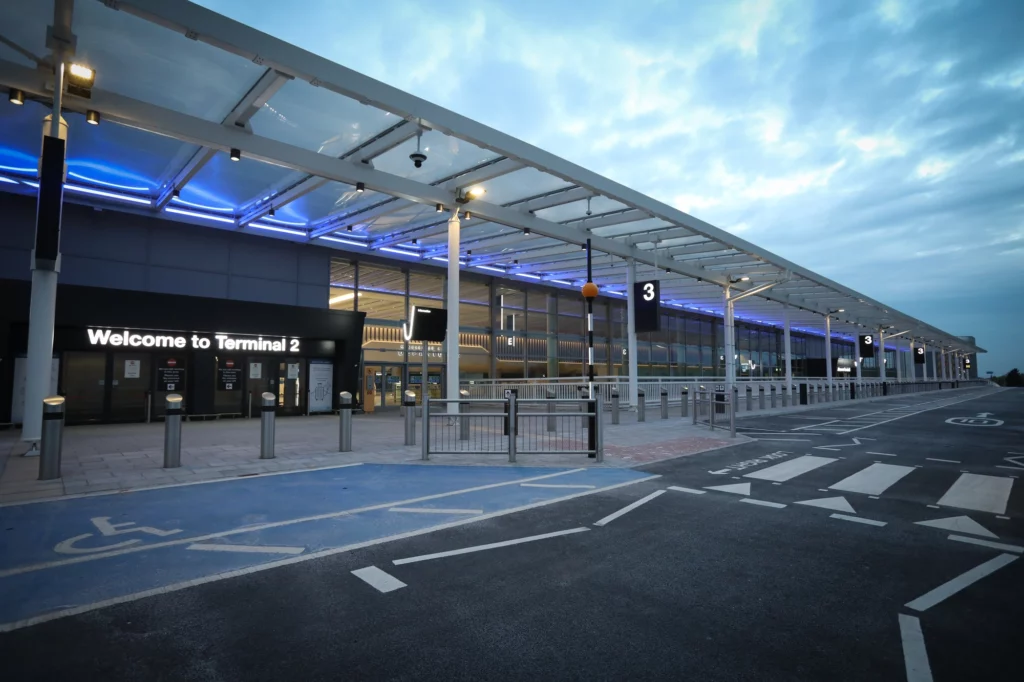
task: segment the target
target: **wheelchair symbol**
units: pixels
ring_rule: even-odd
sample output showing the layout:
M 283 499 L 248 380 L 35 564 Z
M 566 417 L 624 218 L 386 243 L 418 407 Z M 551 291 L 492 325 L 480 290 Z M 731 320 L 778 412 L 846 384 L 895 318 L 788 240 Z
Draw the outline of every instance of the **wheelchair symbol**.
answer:
M 90 519 L 102 535 L 107 537 L 131 533 L 144 533 L 161 537 L 180 533 L 182 529 L 164 530 L 146 526 L 128 527 L 137 525 L 133 522 L 110 523 L 110 517 L 94 517 Z M 139 543 L 141 539 L 135 538 L 113 544 L 94 547 L 80 547 L 76 544 L 93 536 L 93 533 L 85 533 L 60 542 L 53 548 L 56 552 L 64 554 L 87 554 L 108 551 L 127 547 Z

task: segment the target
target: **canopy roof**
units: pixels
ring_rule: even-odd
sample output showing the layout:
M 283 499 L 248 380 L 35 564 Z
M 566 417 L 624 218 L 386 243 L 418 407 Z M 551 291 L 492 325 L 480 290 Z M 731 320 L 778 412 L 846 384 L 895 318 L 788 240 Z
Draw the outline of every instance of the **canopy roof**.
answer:
M 189 2 L 178 0 L 77 0 L 71 27 L 78 40 L 74 61 L 96 70 L 91 99 L 66 94 L 64 105 L 68 128 L 68 199 L 295 241 L 310 241 L 355 254 L 374 251 L 402 261 L 447 261 L 447 213 L 457 207 L 471 211 L 472 218 L 462 223 L 460 260 L 467 269 L 576 289 L 586 280 L 586 257 L 580 246 L 592 238 L 595 280 L 603 294 L 625 297 L 628 258 L 636 261 L 639 280 L 659 279 L 663 305 L 722 315 L 724 286 L 732 281 L 736 292 L 779 281 L 775 286 L 736 302 L 737 319 L 782 326 L 787 305 L 792 327 L 821 333 L 824 315 L 834 311 L 833 334 L 846 337 L 884 327 L 943 348 L 985 352 L 967 340 L 938 329 L 676 209 L 533 146 Z M 23 1 L 0 6 L 0 84 L 49 105 L 54 82 L 45 37 L 55 17 L 52 3 Z M 4 106 L 0 106 L 0 190 L 34 193 L 43 108 Z M 460 206 L 455 200 L 473 186 L 486 194 Z M 99 111 L 104 125 L 87 125 L 81 113 Z M 419 168 L 409 158 L 418 148 L 427 156 Z M 229 160 L 232 148 L 242 152 L 239 162 Z

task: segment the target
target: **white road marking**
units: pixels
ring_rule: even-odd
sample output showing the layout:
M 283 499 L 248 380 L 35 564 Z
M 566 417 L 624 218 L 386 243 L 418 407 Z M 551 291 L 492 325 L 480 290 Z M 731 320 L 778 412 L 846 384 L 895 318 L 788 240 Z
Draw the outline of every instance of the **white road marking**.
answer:
M 883 527 L 887 525 L 887 522 L 878 521 L 861 517 L 849 516 L 844 514 L 840 514 L 831 514 L 830 518 L 849 521 L 874 526 Z
M 932 505 L 930 504 L 925 506 L 929 507 L 927 508 L 939 509 L 941 508 L 937 505 Z
M 999 515 L 997 515 L 996 518 L 1004 520 L 1009 520 L 1010 518 L 1009 516 Z
M 291 519 L 245 527 L 189 538 L 184 538 L 149 544 L 139 545 L 111 551 L 17 567 L 0 571 L 0 578 L 43 569 L 94 560 L 136 552 L 203 541 L 318 520 L 348 516 L 363 512 L 422 502 L 456 495 L 518 484 L 527 481 L 546 479 L 585 471 L 585 469 L 571 469 L 524 479 L 518 479 L 415 498 L 390 502 L 347 510 Z M 570 497 L 552 499 L 550 503 L 572 498 Z M 649 478 L 627 483 L 633 483 L 660 477 L 656 475 Z M 490 515 L 483 515 L 475 519 L 486 518 Z
M 773 438 L 752 438 L 752 440 L 763 441 L 791 442 L 812 442 L 808 439 L 795 439 Z
M 389 512 L 419 513 L 438 514 L 483 514 L 483 509 L 452 509 L 430 508 L 393 507 L 388 509 Z
M 659 496 L 665 492 L 664 490 L 658 490 L 648 495 L 605 517 L 594 523 L 595 526 L 603 526 Z
M 675 491 L 682 492 L 699 495 L 702 495 L 706 493 L 706 491 L 676 486 L 669 486 L 668 489 Z
M 1020 553 L 1024 552 L 1024 547 L 1013 545 L 993 542 L 965 536 L 951 535 L 946 539 L 960 542 L 982 546 L 1009 552 Z
M 1009 478 L 966 473 L 961 475 L 937 503 L 940 506 L 946 506 L 1000 514 L 1005 513 L 1013 482 Z
M 998 538 L 998 536 L 985 528 L 968 516 L 958 516 L 934 520 L 915 522 L 915 525 L 920 525 L 944 530 L 971 534 L 985 537 Z
M 857 513 L 843 496 L 837 496 L 835 497 L 823 498 L 794 502 L 797 504 L 811 506 L 843 512 L 852 513 Z
M 364 568 L 351 571 L 351 573 L 384 594 L 407 586 L 406 584 L 375 566 L 369 566 Z
M 938 604 L 999 569 L 1019 558 L 1008 554 L 1001 554 L 943 584 L 906 604 L 907 608 L 922 612 Z M 973 538 L 967 538 L 973 541 Z M 980 543 L 984 541 L 975 541 Z
M 829 489 L 873 495 L 880 495 L 891 486 L 913 471 L 913 467 L 884 464 L 872 464 L 864 469 L 830 486 Z
M 653 475 L 646 478 L 628 481 L 589 491 L 578 492 L 564 497 L 540 501 L 517 507 L 385 537 L 268 562 L 263 564 L 226 572 L 121 596 L 88 604 L 77 606 L 7 623 L 0 623 L 0 633 L 19 629 L 50 621 L 152 596 L 180 591 L 191 587 L 264 571 L 394 541 L 417 536 L 562 502 L 656 479 L 662 475 Z M 77 561 L 66 561 L 61 563 L 77 563 Z
M 925 459 L 928 461 L 942 462 L 947 463 L 961 463 L 960 461 L 956 460 L 945 459 L 937 458 L 930 458 L 926 457 Z
M 788 505 L 785 504 L 761 500 L 749 498 L 744 498 L 739 501 L 742 502 L 755 505 L 770 507 L 773 508 L 784 508 Z
M 211 551 L 246 553 L 264 553 L 287 554 L 293 555 L 300 554 L 305 551 L 305 547 L 273 546 L 245 545 L 203 543 L 192 543 L 185 548 L 188 550 Z
M 492 543 L 425 555 L 393 560 L 393 564 L 402 565 L 471 553 L 510 546 L 588 531 L 591 529 L 584 527 L 577 528 L 493 543 Z
M 907 682 L 933 682 L 932 675 L 919 619 L 916 617 L 903 614 L 898 615 L 905 665 Z
M 886 456 L 895 457 L 899 455 L 889 453 L 875 452 L 868 451 L 867 454 L 879 456 Z
M 833 458 L 805 455 L 744 475 L 745 477 L 762 480 L 784 482 L 803 474 L 831 463 L 837 461 Z
M 559 484 L 543 484 L 523 483 L 521 487 L 553 488 L 562 489 L 592 489 L 596 486 L 590 485 L 577 485 L 567 484 L 563 485 Z
M 747 496 L 750 495 L 751 485 L 748 481 L 747 483 L 720 485 L 722 486 L 706 486 L 705 489 L 731 493 Z

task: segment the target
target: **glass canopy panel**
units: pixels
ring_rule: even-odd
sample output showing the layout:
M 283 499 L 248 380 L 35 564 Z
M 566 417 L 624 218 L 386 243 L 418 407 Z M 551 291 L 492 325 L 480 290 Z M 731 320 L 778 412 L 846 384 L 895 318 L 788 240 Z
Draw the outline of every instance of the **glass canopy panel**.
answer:
M 213 157 L 180 192 L 182 203 L 188 203 L 198 208 L 205 208 L 216 210 L 230 209 L 236 212 L 251 198 L 275 183 L 291 171 L 286 169 L 242 157 L 238 162 L 231 161 L 227 154 L 217 153 Z
M 303 81 L 292 80 L 286 83 L 262 108 L 250 121 L 255 134 L 333 157 L 339 157 L 403 120 L 392 114 L 361 103 L 323 88 L 315 87 Z
M 68 142 L 68 181 L 97 185 L 114 190 L 136 193 L 154 194 L 159 187 L 164 173 L 170 163 L 184 147 L 194 147 L 171 138 L 147 133 L 134 128 L 107 123 L 96 126 L 86 123 L 82 116 L 71 114 L 65 116 L 69 123 Z
M 436 219 L 443 219 L 443 215 L 437 214 L 434 208 L 418 204 L 413 204 L 395 212 L 375 217 L 365 221 L 357 221 L 354 226 L 354 231 L 367 233 L 375 237 L 388 236 L 392 231 L 396 232 Z
M 428 156 L 420 168 L 416 168 L 408 156 L 417 150 L 417 141 L 415 137 L 374 159 L 374 166 L 377 170 L 426 183 L 431 183 L 465 171 L 487 161 L 496 159 L 499 155 L 466 142 L 458 138 L 445 135 L 441 132 L 430 130 L 422 134 L 421 152 Z
M 5 37 L 41 59 L 47 57 L 50 53 L 46 46 L 46 29 L 53 21 L 53 2 L 35 1 L 37 2 L 0 2 L 0 26 Z M 36 66 L 33 62 L 15 50 L 0 43 L 0 57 L 27 66 Z
M 0 173 L 11 173 L 36 176 L 42 137 L 42 120 L 47 112 L 37 104 L 27 102 L 22 106 L 14 106 L 4 102 L 0 106 Z
M 645 232 L 670 227 L 671 223 L 657 218 L 653 218 L 600 228 L 593 230 L 598 234 L 602 236 L 614 237 L 628 235 L 638 235 Z M 657 233 L 652 233 L 649 238 L 652 240 L 657 238 Z
M 526 168 L 498 177 L 480 184 L 486 191 L 485 200 L 490 203 L 502 205 L 511 203 L 524 199 L 571 186 L 571 184 L 557 177 L 533 168 Z
M 586 212 L 589 208 L 586 200 L 574 202 L 536 211 L 535 216 L 554 222 L 562 222 L 586 217 Z M 591 198 L 590 207 L 592 214 L 597 215 L 627 208 L 625 204 L 600 196 Z
M 99 2 L 77 2 L 74 14 L 74 31 L 79 36 L 75 60 L 96 70 L 95 87 L 190 115 L 217 122 L 221 122 L 261 76 L 265 69 L 247 60 L 121 11 L 111 10 Z
M 290 220 L 299 220 L 305 222 L 314 222 L 341 213 L 349 213 L 359 207 L 378 203 L 386 198 L 386 195 L 369 191 L 357 192 L 354 186 L 332 181 L 277 210 L 275 215 Z

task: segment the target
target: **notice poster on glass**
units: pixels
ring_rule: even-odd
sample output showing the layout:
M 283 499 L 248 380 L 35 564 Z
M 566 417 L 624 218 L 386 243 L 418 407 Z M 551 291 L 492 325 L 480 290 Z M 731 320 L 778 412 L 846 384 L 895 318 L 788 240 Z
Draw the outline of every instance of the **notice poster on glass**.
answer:
M 141 361 L 136 359 L 125 360 L 124 371 L 124 378 L 129 379 L 140 378 L 140 373 Z
M 311 360 L 309 366 L 309 393 L 308 404 L 310 413 L 317 413 L 330 412 L 332 408 L 333 374 L 333 362 L 325 360 Z
M 255 363 L 249 363 L 249 379 L 262 379 L 262 363 L 257 362 Z
M 301 365 L 298 363 L 287 363 L 287 379 L 291 380 L 295 380 L 299 378 L 300 368 Z

